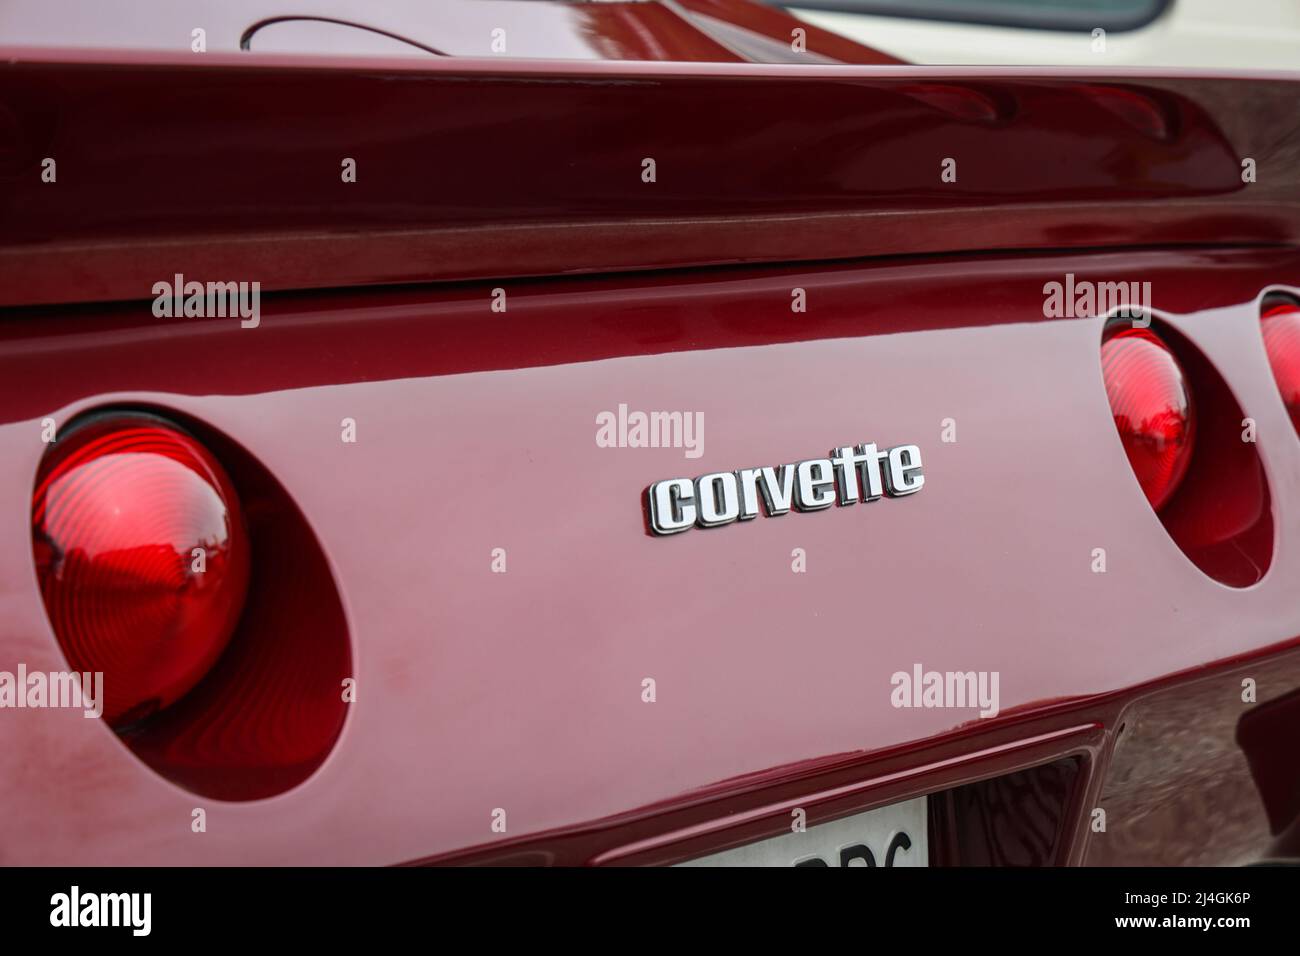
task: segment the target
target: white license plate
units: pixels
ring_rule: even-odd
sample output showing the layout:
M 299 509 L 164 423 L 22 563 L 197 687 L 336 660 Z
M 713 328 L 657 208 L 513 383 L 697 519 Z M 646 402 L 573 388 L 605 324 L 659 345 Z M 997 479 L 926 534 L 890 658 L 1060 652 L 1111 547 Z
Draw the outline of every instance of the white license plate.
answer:
M 804 832 L 792 832 L 686 862 L 684 866 L 871 866 L 923 867 L 928 865 L 927 798 L 921 797 L 809 827 Z

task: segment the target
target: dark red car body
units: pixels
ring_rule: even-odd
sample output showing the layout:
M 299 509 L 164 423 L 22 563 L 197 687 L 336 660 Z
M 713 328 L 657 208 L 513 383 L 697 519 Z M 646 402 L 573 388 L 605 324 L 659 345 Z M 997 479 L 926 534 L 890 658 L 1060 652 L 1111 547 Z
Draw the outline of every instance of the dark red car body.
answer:
M 1234 864 L 1297 853 L 1300 769 L 1300 442 L 1279 396 L 1259 332 L 1265 296 L 1300 294 L 1300 80 L 1285 75 L 914 67 L 804 25 L 815 62 L 744 62 L 788 43 L 798 20 L 738 0 L 624 4 L 441 2 L 355 21 L 422 47 L 409 57 L 258 53 L 255 26 L 282 13 L 264 4 L 154 5 L 128 23 L 94 6 L 73 24 L 49 4 L 17 4 L 0 22 L 0 670 L 65 666 L 36 582 L 29 521 L 43 419 L 139 405 L 212 430 L 265 470 L 297 507 L 339 601 L 338 654 L 358 687 L 327 750 L 292 783 L 252 799 L 215 795 L 209 780 L 248 769 L 239 741 L 278 732 L 250 690 L 163 747 L 188 773 L 160 773 L 100 722 L 57 710 L 0 712 L 0 863 L 86 864 L 670 863 L 784 832 L 796 806 L 814 822 L 930 793 L 932 863 Z M 1198 354 L 1256 428 L 1263 505 L 1238 523 L 1266 529 L 1256 582 L 1230 587 L 1187 558 L 1144 498 L 1116 434 L 1097 356 L 1105 317 L 1045 318 L 1043 285 L 1063 278 L 1151 282 L 1155 319 Z M 664 541 L 647 533 L 643 494 L 656 478 L 804 458 L 853 441 L 917 442 L 926 452 L 925 492 L 904 500 L 702 530 Z M 913 664 L 1001 672 L 1002 709 L 996 718 L 890 707 L 888 675 Z M 150 311 L 151 284 L 174 275 L 258 279 L 266 296 L 258 329 L 219 319 L 158 320 Z M 594 416 L 619 406 L 703 411 L 707 450 L 598 448 Z M 273 640 L 308 659 L 319 631 L 287 614 Z M 486 36 L 499 22 L 524 45 L 517 56 L 489 57 Z M 40 181 L 41 158 L 58 157 L 58 183 Z M 356 444 L 339 443 L 341 419 L 356 421 Z M 340 182 L 342 158 L 356 159 L 357 182 Z M 189 49 L 195 26 L 207 29 L 208 52 Z M 189 822 L 204 807 L 208 831 L 196 840 Z M 791 574 L 792 549 L 805 551 L 808 572 Z M 944 158 L 957 158 L 957 182 L 940 179 Z M 805 290 L 807 312 L 791 312 L 791 290 Z

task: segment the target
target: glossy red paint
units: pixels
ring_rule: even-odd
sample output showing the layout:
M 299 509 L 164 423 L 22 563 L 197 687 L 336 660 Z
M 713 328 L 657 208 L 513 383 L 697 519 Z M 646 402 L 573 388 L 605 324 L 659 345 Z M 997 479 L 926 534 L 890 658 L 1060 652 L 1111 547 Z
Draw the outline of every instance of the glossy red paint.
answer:
M 192 31 L 202 27 L 206 55 L 265 49 L 342 57 L 388 50 L 412 57 L 608 60 L 616 61 L 775 62 L 889 64 L 899 60 L 798 19 L 780 9 L 745 0 L 631 0 L 625 2 L 561 0 L 388 0 L 381 4 L 359 4 L 354 0 L 308 0 L 289 7 L 261 0 L 133 0 L 129 15 L 110 7 L 73 0 L 9 0 L 0 11 L 0 38 L 9 46 L 63 47 L 87 50 L 120 50 L 194 53 Z M 270 44 L 259 43 L 259 31 L 274 23 L 291 25 Z M 803 30 L 804 52 L 794 52 L 795 29 Z
M 621 4 L 398 2 L 358 15 L 350 3 L 316 0 L 295 13 L 370 28 L 267 26 L 263 41 L 332 55 L 258 53 L 258 27 L 285 15 L 261 2 L 141 3 L 152 15 L 11 0 L 0 11 L 0 365 L 0 672 L 66 666 L 41 600 L 28 523 L 47 417 L 62 426 L 94 408 L 146 407 L 200 434 L 247 502 L 254 571 L 241 627 L 207 681 L 127 738 L 67 710 L 0 711 L 0 863 L 670 863 L 784 831 L 796 806 L 810 823 L 932 792 L 933 862 L 1118 863 L 1240 862 L 1300 846 L 1286 758 L 1300 684 L 1300 445 L 1273 379 L 1258 319 L 1266 299 L 1300 290 L 1300 184 L 1294 175 L 1300 86 L 1292 75 L 911 68 L 810 27 L 807 60 L 789 61 L 787 15 L 737 0 Z M 1104 320 L 1044 318 L 1045 283 L 1078 280 L 1151 282 L 1153 313 L 1199 382 L 1197 414 L 1223 434 L 1248 414 L 1260 437 L 1248 456 L 1256 493 L 1220 524 L 1264 531 L 1210 542 L 1260 573 L 1228 587 L 1150 507 L 1115 430 L 1098 353 Z M 651 480 L 818 455 L 843 442 L 919 443 L 928 484 L 912 497 L 657 539 L 646 534 L 641 500 Z M 891 707 L 889 674 L 914 665 L 1002 674 L 999 715 Z M 262 282 L 261 321 L 155 318 L 148 296 L 175 275 Z M 704 450 L 599 448 L 595 416 L 620 406 L 704 413 Z M 1188 466 L 1197 494 L 1169 505 L 1195 527 L 1218 483 L 1241 475 L 1213 459 Z M 486 58 L 494 26 L 507 27 L 510 58 Z M 208 29 L 209 53 L 187 50 L 197 11 Z M 379 36 L 412 55 L 366 58 Z M 189 814 L 201 801 L 209 831 L 193 840 Z M 45 156 L 58 156 L 58 186 L 39 180 Z M 357 183 L 340 182 L 342 157 L 358 159 Z M 1088 826 L 1096 806 L 1111 813 L 1105 835 Z M 1259 710 L 1241 699 L 1245 679 L 1258 684 Z M 1259 181 L 1242 181 L 1242 156 L 1256 159 Z M 359 691 L 346 707 L 335 689 L 348 677 Z M 657 680 L 657 702 L 641 701 L 643 678 Z
M 228 53 L 114 53 L 0 48 L 0 128 L 5 139 L 0 274 L 24 280 L 0 282 L 0 305 L 139 298 L 163 275 L 249 276 L 276 290 L 967 251 L 1177 245 L 1282 245 L 1300 242 L 1300 186 L 1291 175 L 1300 129 L 1241 117 L 1300 115 L 1300 82 L 1280 76 L 1117 73 L 1103 78 L 1082 71 L 740 64 L 488 61 L 439 58 L 335 59 Z M 42 158 L 58 157 L 58 187 L 41 181 Z M 1273 172 L 1243 183 L 1242 156 Z M 357 182 L 342 182 L 342 159 L 357 160 Z M 942 179 L 945 158 L 958 160 L 956 182 Z M 647 157 L 656 162 L 654 183 L 641 178 Z
M 1095 851 L 1081 809 L 1113 785 L 1110 750 L 1126 709 L 1159 690 L 1228 673 L 1230 691 L 1244 660 L 1261 660 L 1260 700 L 1291 693 L 1300 613 L 1292 583 L 1300 571 L 1300 446 L 1272 379 L 1259 331 L 1259 304 L 1267 291 L 1297 292 L 1300 253 L 1289 250 L 1187 250 L 939 259 L 507 283 L 509 312 L 491 312 L 491 285 L 267 297 L 258 329 L 230 320 L 155 320 L 147 303 L 10 311 L 0 325 L 0 500 L 27 501 L 41 453 L 40 419 L 66 421 L 86 408 L 138 401 L 196 418 L 229 436 L 278 478 L 311 525 L 340 589 L 360 695 L 331 754 L 309 779 L 273 800 L 208 804 L 209 838 L 195 843 L 183 825 L 196 799 L 141 764 L 103 725 L 61 712 L 9 711 L 0 722 L 0 748 L 24 773 L 0 775 L 6 862 L 381 863 L 420 860 L 667 862 L 785 827 L 791 801 L 810 808 L 811 820 L 1073 756 L 1084 762 L 1061 854 L 1072 863 Z M 1171 542 L 1135 480 L 1112 422 L 1098 358 L 1101 319 L 1044 319 L 1043 284 L 1069 272 L 1084 279 L 1151 280 L 1155 315 L 1201 349 L 1257 424 L 1277 534 L 1272 566 L 1257 586 L 1234 590 L 1209 579 Z M 911 498 L 656 539 L 644 534 L 641 495 L 655 478 L 817 454 L 844 440 L 921 443 L 928 485 Z M 0 670 L 62 664 L 36 589 L 23 506 L 0 511 Z M 1001 670 L 1002 714 L 969 722 L 950 711 L 892 709 L 887 674 L 918 661 L 929 667 Z M 626 401 L 631 407 L 702 410 L 706 451 L 597 448 L 594 415 Z M 1262 852 L 1268 831 L 1251 825 L 1224 853 Z M 813 308 L 791 320 L 790 289 L 803 287 Z M 357 445 L 338 441 L 343 416 L 357 420 Z M 490 572 L 494 547 L 508 549 L 508 574 Z M 1108 574 L 1088 568 L 1096 546 L 1108 548 Z M 657 679 L 658 703 L 641 703 L 640 680 Z M 490 831 L 495 807 L 508 809 L 508 835 Z M 790 573 L 794 547 L 808 552 L 808 574 Z M 958 442 L 939 440 L 945 417 L 958 419 Z M 68 813 L 109 824 L 70 831 Z M 1145 859 L 1181 854 L 1176 839 Z

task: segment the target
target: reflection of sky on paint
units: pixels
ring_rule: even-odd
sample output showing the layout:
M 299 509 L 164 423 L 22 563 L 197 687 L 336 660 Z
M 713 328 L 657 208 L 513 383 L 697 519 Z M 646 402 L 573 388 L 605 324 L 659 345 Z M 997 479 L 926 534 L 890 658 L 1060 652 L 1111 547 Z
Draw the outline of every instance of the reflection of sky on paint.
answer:
M 422 47 L 455 57 L 485 57 L 502 55 L 492 49 L 493 29 L 507 28 L 505 56 L 516 58 L 598 59 L 613 56 L 659 59 L 645 46 L 663 40 L 675 30 L 701 40 L 694 28 L 658 4 L 550 3 L 533 0 L 397 0 L 360 4 L 355 0 L 311 0 L 284 13 L 319 19 L 273 24 L 253 33 L 247 44 L 254 52 L 329 55 L 431 56 Z M 135 0 L 128 9 L 76 0 L 9 0 L 0 6 L 0 34 L 12 45 L 189 51 L 192 30 L 201 23 L 206 32 L 206 52 L 236 52 L 249 28 L 267 19 L 267 5 L 261 0 L 223 0 L 219 3 L 177 4 L 167 0 Z

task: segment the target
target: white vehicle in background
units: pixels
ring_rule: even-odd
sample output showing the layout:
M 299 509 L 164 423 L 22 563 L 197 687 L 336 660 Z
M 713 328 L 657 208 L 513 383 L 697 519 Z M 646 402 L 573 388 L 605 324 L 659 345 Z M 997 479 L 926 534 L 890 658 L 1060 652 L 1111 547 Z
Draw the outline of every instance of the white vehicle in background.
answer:
M 809 22 L 911 62 L 926 64 L 1127 65 L 1198 68 L 1300 69 L 1300 0 L 798 0 L 781 4 Z

